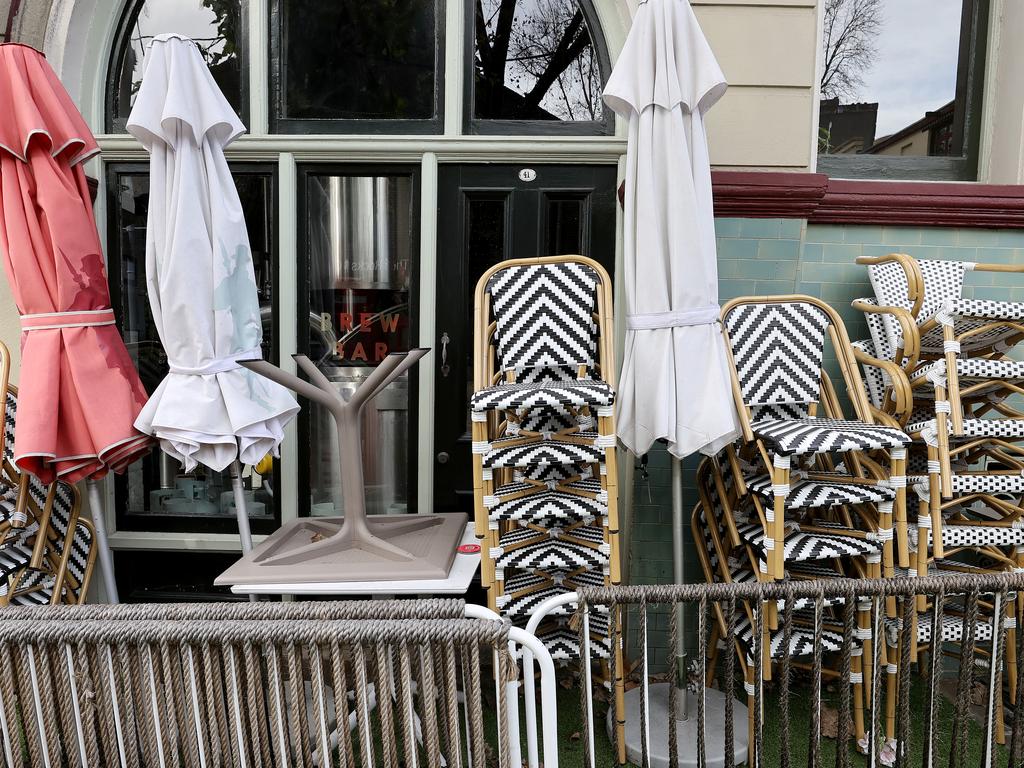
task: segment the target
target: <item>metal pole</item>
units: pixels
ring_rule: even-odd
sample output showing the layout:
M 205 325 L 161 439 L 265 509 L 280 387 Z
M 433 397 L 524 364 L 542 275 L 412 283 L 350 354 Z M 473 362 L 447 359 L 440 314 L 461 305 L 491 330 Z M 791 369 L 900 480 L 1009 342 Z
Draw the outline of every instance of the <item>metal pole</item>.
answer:
M 241 462 L 237 459 L 232 462 L 230 469 L 230 473 L 234 497 L 236 514 L 243 556 L 252 550 L 252 539 L 244 487 L 241 475 Z M 259 597 L 255 594 L 250 594 L 249 598 L 250 602 L 257 602 Z
M 674 584 L 684 584 L 684 527 L 682 473 L 682 460 L 672 455 L 671 459 L 673 551 Z M 687 720 L 689 713 L 688 699 L 686 682 L 688 678 L 684 638 L 685 622 L 683 607 L 681 604 L 676 606 L 675 615 L 677 634 L 677 647 L 671 650 L 677 655 L 679 675 L 673 683 L 680 688 L 676 716 L 677 720 Z
M 112 555 L 109 545 L 105 523 L 105 507 L 102 500 L 98 482 L 91 479 L 86 481 L 87 493 L 97 544 L 100 567 L 108 600 L 112 603 L 120 603 L 115 577 Z

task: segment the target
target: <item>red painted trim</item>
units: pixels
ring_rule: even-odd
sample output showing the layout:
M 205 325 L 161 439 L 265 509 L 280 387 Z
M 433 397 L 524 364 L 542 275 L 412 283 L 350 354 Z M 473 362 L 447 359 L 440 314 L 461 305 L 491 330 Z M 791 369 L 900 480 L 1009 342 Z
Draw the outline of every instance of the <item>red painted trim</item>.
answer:
M 1024 228 L 1024 185 L 989 185 L 957 182 L 952 183 L 863 181 L 832 179 L 823 174 L 797 173 L 715 171 L 712 175 L 716 216 L 767 218 L 802 218 L 814 223 L 876 224 L 945 227 Z

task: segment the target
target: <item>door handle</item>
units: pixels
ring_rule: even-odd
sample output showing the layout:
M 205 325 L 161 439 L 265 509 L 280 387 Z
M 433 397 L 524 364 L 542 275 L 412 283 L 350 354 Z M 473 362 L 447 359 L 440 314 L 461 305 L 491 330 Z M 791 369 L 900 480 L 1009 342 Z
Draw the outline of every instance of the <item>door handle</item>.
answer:
M 447 332 L 443 332 L 441 338 L 441 373 L 443 377 L 448 377 L 450 371 L 450 367 L 447 362 L 448 349 L 447 349 L 450 342 L 450 338 Z

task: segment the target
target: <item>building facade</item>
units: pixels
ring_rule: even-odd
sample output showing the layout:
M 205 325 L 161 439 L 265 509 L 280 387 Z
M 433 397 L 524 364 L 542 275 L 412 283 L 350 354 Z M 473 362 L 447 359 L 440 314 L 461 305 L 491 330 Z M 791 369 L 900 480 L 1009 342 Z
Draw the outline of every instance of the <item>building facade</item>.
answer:
M 98 138 L 103 153 L 87 167 L 97 184 L 96 210 L 107 253 L 115 313 L 147 386 L 158 381 L 166 365 L 149 321 L 143 273 L 147 154 L 123 129 L 150 36 L 170 30 L 196 37 L 219 83 L 250 130 L 227 150 L 246 210 L 265 318 L 265 354 L 288 366 L 297 351 L 319 359 L 339 387 L 354 387 L 382 354 L 411 346 L 429 346 L 434 353 L 379 402 L 366 427 L 371 511 L 469 510 L 467 398 L 472 287 L 477 276 L 498 258 L 571 252 L 588 253 L 614 273 L 621 254 L 620 212 L 615 197 L 623 167 L 625 128 L 600 103 L 600 91 L 624 42 L 635 5 L 619 0 L 420 0 L 360 3 L 358 13 L 318 0 L 0 0 L 0 31 L 44 51 Z M 822 297 L 844 312 L 854 339 L 865 333 L 848 302 L 870 292 L 855 256 L 903 249 L 916 255 L 986 261 L 1024 260 L 1024 197 L 1014 186 L 1024 181 L 1024 60 L 1013 30 L 1024 30 L 1024 8 L 1013 0 L 963 0 L 952 155 L 937 158 L 821 155 L 820 91 L 824 0 L 690 0 L 731 86 L 707 122 L 714 173 L 722 300 L 745 294 L 801 292 Z M 204 591 L 239 549 L 219 476 L 183 477 L 155 455 L 107 486 L 111 538 L 124 594 L 148 598 Z M 294 516 L 340 513 L 334 452 L 322 415 L 312 408 L 293 424 L 273 472 L 249 478 L 256 509 L 253 532 L 262 536 Z M 667 459 L 656 450 L 642 473 L 624 460 L 634 581 L 671 579 Z M 5 286 L 0 289 L 0 338 L 18 355 L 18 314 Z M 1024 299 L 1023 284 L 974 286 L 979 295 Z

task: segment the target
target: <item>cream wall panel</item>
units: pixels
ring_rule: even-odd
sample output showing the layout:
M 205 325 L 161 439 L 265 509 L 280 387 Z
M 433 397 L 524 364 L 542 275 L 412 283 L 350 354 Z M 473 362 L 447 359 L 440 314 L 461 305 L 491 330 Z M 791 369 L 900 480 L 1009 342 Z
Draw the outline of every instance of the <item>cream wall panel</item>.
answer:
M 812 87 L 815 81 L 816 31 L 817 15 L 814 8 L 796 7 L 742 7 L 719 5 L 695 6 L 696 15 L 730 84 L 739 85 Z
M 707 127 L 713 165 L 718 168 L 737 166 L 771 168 L 807 168 L 811 160 L 809 134 L 816 105 L 810 89 L 743 87 L 729 87 L 725 97 L 709 112 Z
M 1020 46 L 1020 30 L 1024 29 L 1024 3 L 1019 0 L 995 0 L 992 4 L 985 91 L 983 97 L 982 130 L 978 180 L 985 183 L 1004 184 L 1024 184 L 1024 90 L 1020 87 L 1024 79 L 1024 46 Z

